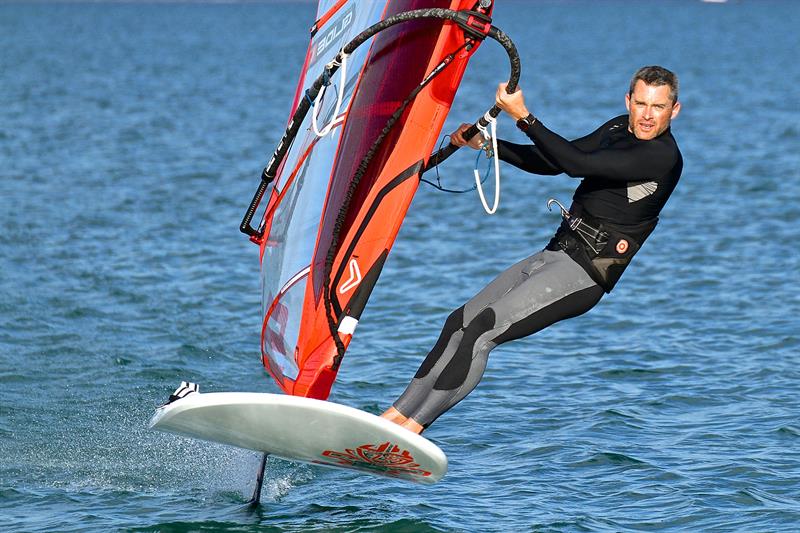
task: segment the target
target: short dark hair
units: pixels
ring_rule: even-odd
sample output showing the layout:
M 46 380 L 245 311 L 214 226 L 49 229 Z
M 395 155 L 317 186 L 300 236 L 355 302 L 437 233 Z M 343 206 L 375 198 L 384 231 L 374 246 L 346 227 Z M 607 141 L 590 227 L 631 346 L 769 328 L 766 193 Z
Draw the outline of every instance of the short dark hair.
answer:
M 630 83 L 629 94 L 633 93 L 636 83 L 640 80 L 648 85 L 661 86 L 666 85 L 670 87 L 670 94 L 673 104 L 678 101 L 678 94 L 679 84 L 677 76 L 669 70 L 660 66 L 645 66 L 636 71 L 632 78 Z

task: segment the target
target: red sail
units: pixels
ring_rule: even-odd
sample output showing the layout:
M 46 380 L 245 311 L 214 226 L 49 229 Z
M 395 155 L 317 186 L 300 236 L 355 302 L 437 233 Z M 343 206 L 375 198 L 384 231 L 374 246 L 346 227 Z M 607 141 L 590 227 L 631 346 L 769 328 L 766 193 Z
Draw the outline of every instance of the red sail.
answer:
M 281 388 L 289 394 L 326 399 L 337 374 L 342 348 L 346 348 L 401 225 L 419 182 L 419 174 L 437 143 L 444 122 L 474 47 L 465 49 L 466 33 L 453 22 L 426 18 L 399 23 L 383 31 L 348 56 L 344 81 L 336 73 L 324 99 L 307 116 L 271 190 L 263 224 L 262 259 L 263 320 L 261 345 L 263 362 Z M 400 12 L 433 7 L 458 10 L 475 8 L 476 0 L 399 0 L 367 3 L 354 0 L 335 3 L 319 15 L 298 87 L 295 107 L 309 85 L 342 47 L 365 28 Z M 441 62 L 447 64 L 421 89 L 389 129 L 386 122 Z M 319 124 L 334 124 L 329 134 L 320 138 L 313 130 L 311 115 L 316 113 Z M 334 117 L 338 90 L 344 90 L 339 115 Z M 342 341 L 338 350 L 331 330 Z

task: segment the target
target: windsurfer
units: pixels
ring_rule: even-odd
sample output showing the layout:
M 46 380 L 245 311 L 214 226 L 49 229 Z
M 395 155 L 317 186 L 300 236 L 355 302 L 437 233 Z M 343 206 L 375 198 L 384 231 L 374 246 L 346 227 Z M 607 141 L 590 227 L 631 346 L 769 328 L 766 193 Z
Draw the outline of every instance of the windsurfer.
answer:
M 561 207 L 563 222 L 545 249 L 513 265 L 447 318 L 439 338 L 403 394 L 382 416 L 418 434 L 470 393 L 482 378 L 489 352 L 497 345 L 533 334 L 561 320 L 581 315 L 591 309 L 613 286 L 658 221 L 658 215 L 677 184 L 682 170 L 682 158 L 669 126 L 680 110 L 677 76 L 661 66 L 646 66 L 635 72 L 624 100 L 629 114 L 613 118 L 585 137 L 570 142 L 545 127 L 527 108 L 521 89 L 509 94 L 502 83 L 497 90 L 496 104 L 513 118 L 534 144 L 497 143 L 500 159 L 534 174 L 582 177 L 570 208 Z M 464 124 L 450 136 L 456 146 L 483 147 L 479 135 L 467 142 L 460 136 L 470 125 Z

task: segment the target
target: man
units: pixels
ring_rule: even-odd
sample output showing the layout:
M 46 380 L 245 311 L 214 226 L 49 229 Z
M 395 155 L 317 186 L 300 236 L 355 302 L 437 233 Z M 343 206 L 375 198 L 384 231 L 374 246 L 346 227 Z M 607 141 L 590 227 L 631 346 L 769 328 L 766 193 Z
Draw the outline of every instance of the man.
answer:
M 591 134 L 570 142 L 549 130 L 527 109 L 521 90 L 508 95 L 503 84 L 498 87 L 496 104 L 513 118 L 534 144 L 521 145 L 499 140 L 499 158 L 531 173 L 550 175 L 563 173 L 582 179 L 573 196 L 571 209 L 561 208 L 563 222 L 546 248 L 506 270 L 472 299 L 449 316 L 439 338 L 404 393 L 382 416 L 418 434 L 472 391 L 480 381 L 491 349 L 500 344 L 532 334 L 558 321 L 586 313 L 613 287 L 627 265 L 657 224 L 659 214 L 676 185 L 682 171 L 682 158 L 669 126 L 679 112 L 677 76 L 661 66 L 646 66 L 635 72 L 624 100 L 629 113 L 612 119 Z M 463 140 L 461 135 L 469 125 L 463 124 L 450 138 L 457 145 L 481 149 L 482 139 Z

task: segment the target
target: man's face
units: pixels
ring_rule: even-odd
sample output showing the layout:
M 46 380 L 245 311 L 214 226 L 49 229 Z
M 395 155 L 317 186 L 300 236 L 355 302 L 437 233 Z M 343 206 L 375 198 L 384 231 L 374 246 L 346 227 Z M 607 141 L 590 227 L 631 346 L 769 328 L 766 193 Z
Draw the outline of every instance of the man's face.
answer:
M 655 86 L 646 84 L 643 80 L 637 80 L 632 94 L 626 94 L 626 106 L 629 112 L 629 129 L 639 140 L 650 140 L 661 134 L 670 126 L 671 120 L 677 116 L 680 110 L 680 102 L 673 103 L 670 97 L 670 89 L 668 85 Z

